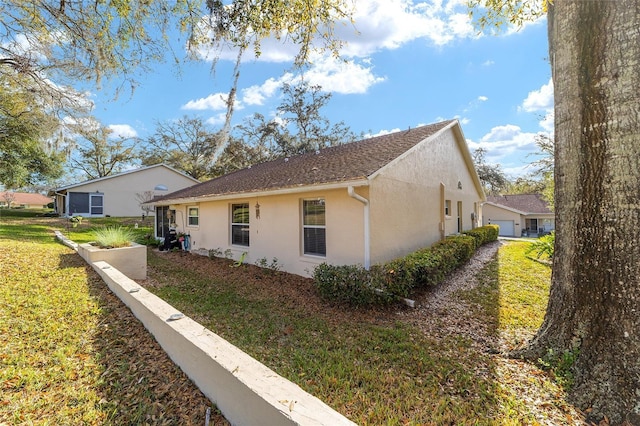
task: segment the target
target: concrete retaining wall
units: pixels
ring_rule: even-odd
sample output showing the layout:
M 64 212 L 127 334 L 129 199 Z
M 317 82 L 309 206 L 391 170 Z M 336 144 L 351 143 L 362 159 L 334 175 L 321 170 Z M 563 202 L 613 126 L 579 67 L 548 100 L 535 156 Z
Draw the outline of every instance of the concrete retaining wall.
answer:
M 105 249 L 86 243 L 78 246 L 77 250 L 80 255 L 87 263 L 91 264 L 97 261 L 105 261 L 122 272 L 128 277 L 132 279 L 140 279 L 142 280 L 147 278 L 147 246 L 134 243 L 129 247 L 113 248 Z
M 110 288 L 154 336 L 173 361 L 182 369 L 208 398 L 216 404 L 226 418 L 234 425 L 353 425 L 355 424 L 315 397 L 304 391 L 300 387 L 280 376 L 239 349 L 193 320 L 183 315 L 170 305 L 142 287 L 107 262 L 97 261 L 90 263 Z M 72 242 L 57 234 L 63 243 L 77 250 Z

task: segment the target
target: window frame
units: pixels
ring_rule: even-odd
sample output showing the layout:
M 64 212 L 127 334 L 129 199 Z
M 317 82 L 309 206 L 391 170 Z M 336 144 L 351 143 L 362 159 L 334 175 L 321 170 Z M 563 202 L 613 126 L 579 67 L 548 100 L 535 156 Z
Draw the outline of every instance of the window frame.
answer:
M 444 211 L 445 217 L 451 217 L 452 202 L 450 199 L 446 199 L 444 204 Z
M 187 226 L 190 227 L 199 227 L 199 206 L 187 206 L 186 211 L 187 209 Z M 191 215 L 191 209 L 195 209 L 196 213 L 195 215 Z M 193 218 L 195 218 L 195 223 L 191 223 Z
M 301 200 L 301 220 L 302 224 L 301 228 L 301 247 L 302 255 L 323 258 L 327 258 L 326 231 L 327 228 L 326 223 L 326 199 L 323 197 L 318 197 L 316 198 L 307 198 Z M 322 224 L 312 223 L 307 223 L 307 212 L 306 207 L 308 202 L 320 202 L 323 207 Z M 323 239 L 323 250 L 319 251 L 307 251 L 308 244 L 307 237 L 310 236 L 307 232 L 309 230 L 319 230 L 323 231 L 322 241 Z
M 243 203 L 230 203 L 230 241 L 231 245 L 235 246 L 250 247 L 250 211 L 249 202 Z M 234 222 L 235 210 L 237 208 L 246 208 L 246 222 Z M 246 230 L 246 244 L 243 239 L 236 240 L 236 235 L 242 235 L 234 232 L 235 229 Z

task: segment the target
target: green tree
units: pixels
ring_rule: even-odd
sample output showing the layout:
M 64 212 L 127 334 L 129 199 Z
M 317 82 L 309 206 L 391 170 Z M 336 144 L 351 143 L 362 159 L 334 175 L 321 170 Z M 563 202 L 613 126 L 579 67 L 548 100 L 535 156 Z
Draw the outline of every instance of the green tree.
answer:
M 275 0 L 157 0 L 153 1 L 123 0 L 118 1 L 6 0 L 0 4 L 0 83 L 32 92 L 52 112 L 62 116 L 71 114 L 78 118 L 77 111 L 85 112 L 87 100 L 71 87 L 78 85 L 101 84 L 104 79 L 120 80 L 114 87 L 126 87 L 127 82 L 133 93 L 140 72 L 150 71 L 153 63 L 164 59 L 169 54 L 177 64 L 182 58 L 176 52 L 186 46 L 194 58 L 201 49 L 232 48 L 238 51 L 232 86 L 229 92 L 227 118 L 222 133 L 223 146 L 227 142 L 242 57 L 248 48 L 259 56 L 262 41 L 269 37 L 291 41 L 300 46 L 295 63 L 302 65 L 314 49 L 327 49 L 337 56 L 340 43 L 334 32 L 334 23 L 339 20 L 349 20 L 353 11 L 348 0 L 301 1 Z M 16 145 L 6 154 L 14 159 L 29 154 Z
M 211 177 L 216 177 L 266 161 L 270 158 L 267 152 L 259 146 L 251 146 L 236 138 L 232 137 L 221 154 L 217 159 L 210 171 Z
M 536 144 L 539 150 L 535 154 L 541 157 L 531 164 L 534 168 L 533 173 L 543 185 L 540 191 L 552 210 L 555 208 L 555 203 L 554 164 L 554 140 L 548 136 L 543 134 L 536 135 Z
M 112 175 L 121 172 L 127 167 L 132 165 L 135 158 L 135 141 L 125 138 L 111 139 L 112 130 L 103 126 L 91 119 L 87 119 L 69 127 L 74 131 L 73 152 L 69 161 L 70 168 L 83 172 L 88 180 Z
M 38 103 L 31 92 L 25 91 L 8 83 L 0 86 L 0 184 L 9 189 L 16 189 L 37 184 L 60 177 L 63 171 L 64 156 L 57 150 L 54 141 L 58 123 Z
M 509 187 L 509 182 L 500 165 L 501 164 L 489 164 L 486 160 L 486 149 L 482 148 L 479 148 L 474 151 L 472 155 L 476 171 L 486 194 L 491 195 L 498 195 Z
M 532 360 L 547 359 L 551 353 L 572 360 L 573 384 L 569 390 L 570 400 L 586 413 L 588 422 L 599 422 L 605 419 L 614 424 L 640 424 L 640 332 L 640 314 L 637 307 L 640 296 L 640 179 L 640 145 L 637 140 L 640 130 L 638 115 L 640 76 L 640 5 L 638 1 L 598 1 L 562 0 L 549 3 L 547 17 L 550 56 L 555 94 L 555 137 L 554 146 L 556 235 L 551 291 L 544 323 L 535 337 L 520 354 Z M 521 11 L 534 2 L 491 0 L 472 0 L 473 4 L 487 6 L 479 13 L 486 18 L 506 19 L 515 22 L 523 18 Z
M 141 149 L 140 157 L 144 165 L 152 165 L 160 163 L 164 163 L 185 173 L 196 179 L 203 180 L 212 177 L 211 172 L 212 165 L 215 160 L 215 154 L 220 144 L 220 134 L 209 127 L 201 118 L 185 116 L 177 120 L 156 123 L 156 129 L 154 134 L 145 140 L 145 144 Z
M 311 85 L 304 80 L 294 85 L 286 83 L 282 86 L 283 98 L 281 103 L 278 107 L 276 118 L 268 121 L 262 114 L 256 114 L 242 125 L 238 127 L 239 136 L 260 153 L 265 153 L 265 159 L 290 156 L 313 151 L 355 140 L 355 136 L 343 122 L 333 124 L 320 112 L 331 98 L 331 93 L 322 93 L 322 88 L 317 85 Z

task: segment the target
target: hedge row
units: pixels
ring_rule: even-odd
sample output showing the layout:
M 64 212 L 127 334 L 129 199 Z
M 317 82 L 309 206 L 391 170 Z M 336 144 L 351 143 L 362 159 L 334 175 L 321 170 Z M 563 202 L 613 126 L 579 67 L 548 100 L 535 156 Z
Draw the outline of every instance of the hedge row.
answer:
M 407 298 L 417 289 L 433 286 L 443 281 L 445 277 L 472 257 L 477 247 L 498 239 L 498 225 L 489 225 L 463 233 L 466 235 L 451 236 L 426 248 L 413 252 L 404 257 L 379 265 L 374 265 L 369 271 L 358 265 L 333 266 L 323 263 L 314 270 L 314 282 L 322 297 L 328 300 L 355 305 L 388 304 L 400 297 Z

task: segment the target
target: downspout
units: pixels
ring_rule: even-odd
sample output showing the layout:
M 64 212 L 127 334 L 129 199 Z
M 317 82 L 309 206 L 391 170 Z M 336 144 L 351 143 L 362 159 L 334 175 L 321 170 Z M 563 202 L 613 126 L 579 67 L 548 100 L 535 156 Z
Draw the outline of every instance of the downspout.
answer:
M 370 233 L 369 202 L 370 201 L 355 192 L 353 186 L 348 186 L 348 195 L 351 197 L 364 204 L 364 211 L 363 209 L 364 217 L 364 268 L 368 270 L 370 267 Z

